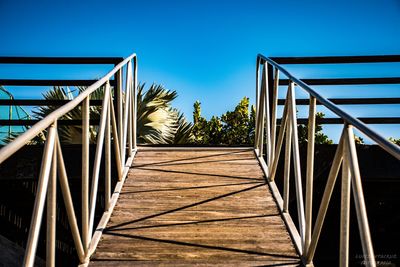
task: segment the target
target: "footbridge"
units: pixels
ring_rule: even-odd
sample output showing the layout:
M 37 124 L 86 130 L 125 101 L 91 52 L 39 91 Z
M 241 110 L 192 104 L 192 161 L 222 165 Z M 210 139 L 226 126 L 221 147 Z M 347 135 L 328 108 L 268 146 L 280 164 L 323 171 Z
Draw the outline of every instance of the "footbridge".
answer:
M 189 266 L 287 266 L 312 265 L 335 183 L 340 183 L 340 229 L 338 258 L 341 267 L 349 265 L 350 206 L 352 197 L 356 213 L 358 231 L 366 266 L 376 266 L 373 243 L 371 237 L 354 135 L 355 128 L 399 161 L 400 149 L 370 128 L 367 123 L 399 123 L 400 118 L 356 118 L 344 111 L 340 105 L 351 104 L 400 104 L 400 99 L 368 98 L 346 99 L 326 99 L 311 86 L 334 84 L 377 84 L 400 83 L 400 78 L 298 79 L 285 68 L 285 64 L 336 64 L 382 62 L 400 62 L 400 56 L 328 57 L 298 58 L 272 58 L 258 55 L 256 61 L 256 122 L 254 147 L 196 147 L 140 145 L 137 141 L 137 114 L 138 60 L 135 53 L 126 58 L 27 58 L 1 57 L 0 62 L 7 64 L 113 64 L 112 70 L 99 80 L 0 80 L 1 85 L 84 85 L 88 87 L 72 100 L 47 102 L 43 100 L 3 100 L 2 105 L 55 105 L 60 107 L 40 121 L 30 121 L 31 127 L 0 150 L 0 164 L 4 164 L 24 146 L 28 146 L 39 135 L 45 135 L 45 142 L 23 262 L 23 266 L 34 266 L 42 227 L 45 231 L 45 260 L 47 266 L 58 266 L 63 262 L 56 260 L 57 236 L 57 198 L 63 199 L 76 254 L 81 266 Z M 332 162 L 321 201 L 315 206 L 313 190 L 315 154 L 315 129 L 317 123 L 343 124 L 341 136 Z M 64 146 L 59 139 L 59 126 L 73 123 L 81 124 L 81 151 L 74 155 L 81 172 L 80 198 L 74 202 L 69 183 L 70 170 L 65 163 Z M 298 124 L 308 124 L 306 156 L 301 156 L 298 137 Z M 317 104 L 323 106 L 335 114 L 337 118 L 316 119 Z M 65 115 L 77 109 L 81 111 L 82 119 L 78 121 L 65 121 Z M 298 118 L 297 105 L 309 106 L 308 118 Z M 96 129 L 95 153 L 90 155 L 90 129 Z M 101 116 L 97 119 L 89 118 L 92 106 L 101 107 Z M 309 97 L 303 100 L 295 96 L 295 87 L 301 88 Z M 104 99 L 91 101 L 91 95 L 104 89 Z M 279 88 L 287 85 L 286 99 L 279 99 Z M 289 208 L 291 194 L 296 204 L 294 214 Z M 21 124 L 26 122 L 3 120 L 2 124 Z M 283 105 L 283 115 L 278 117 L 278 108 Z M 291 190 L 290 183 L 294 183 L 294 194 Z M 283 168 L 283 175 L 278 172 L 278 168 Z M 290 181 L 292 169 L 294 180 Z M 97 221 L 96 213 L 101 215 Z

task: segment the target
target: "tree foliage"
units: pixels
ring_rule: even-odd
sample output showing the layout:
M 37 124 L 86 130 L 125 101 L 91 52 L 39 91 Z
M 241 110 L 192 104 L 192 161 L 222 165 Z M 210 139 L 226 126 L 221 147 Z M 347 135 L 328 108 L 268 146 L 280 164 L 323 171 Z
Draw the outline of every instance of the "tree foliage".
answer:
M 176 91 L 167 90 L 161 85 L 152 84 L 146 92 L 144 88 L 146 86 L 142 83 L 138 88 L 137 105 L 138 103 L 137 114 L 137 131 L 139 143 L 164 144 L 182 144 L 192 142 L 192 135 L 191 130 L 192 126 L 178 110 L 172 107 L 171 103 L 177 96 Z M 79 144 L 82 140 L 82 129 L 81 125 L 58 125 L 58 131 L 61 142 L 71 144 Z M 70 100 L 69 93 L 62 87 L 54 87 L 43 94 L 44 99 L 49 100 Z M 42 119 L 59 107 L 57 106 L 40 106 L 33 110 L 33 115 L 35 119 Z M 79 106 L 60 118 L 63 120 L 79 120 L 82 118 L 81 107 Z M 99 119 L 101 112 L 101 106 L 90 106 L 90 119 Z M 90 99 L 95 99 L 100 100 L 104 98 L 104 88 L 103 87 L 91 94 Z M 90 126 L 90 139 L 93 144 L 96 141 L 98 125 L 95 126 Z M 45 139 L 45 132 L 34 138 L 31 143 L 34 144 L 43 143 Z M 86 87 L 78 87 L 79 92 L 85 91 Z M 5 141 L 9 142 L 17 136 Z
M 74 144 L 81 143 L 82 139 L 82 125 L 58 125 L 58 134 L 61 142 L 63 143 Z M 55 86 L 50 90 L 44 93 L 43 94 L 43 98 L 47 100 L 70 100 L 69 94 L 64 87 Z M 41 120 L 59 107 L 60 106 L 39 106 L 32 110 L 33 116 L 36 119 Z M 82 114 L 80 105 L 60 118 L 62 120 L 78 120 L 82 119 Z M 90 119 L 99 119 L 101 112 L 101 107 L 97 106 L 90 106 L 89 113 L 90 111 Z M 90 100 L 99 100 L 103 98 L 104 94 L 104 85 L 90 95 Z M 98 126 L 91 125 L 89 129 L 89 138 L 91 143 L 94 143 L 96 139 L 96 133 Z M 43 143 L 45 140 L 45 136 L 44 134 L 36 136 L 32 143 Z M 85 87 L 77 87 L 78 91 L 81 92 L 85 90 Z
M 400 138 L 397 138 L 389 137 L 389 141 L 395 144 L 400 146 Z
M 228 111 L 220 116 L 212 116 L 209 121 L 201 115 L 201 104 L 198 100 L 194 103 L 193 124 L 189 123 L 180 111 L 172 107 L 171 103 L 177 96 L 176 91 L 166 89 L 161 85 L 152 84 L 146 92 L 145 85 L 141 83 L 138 87 L 137 104 L 137 130 L 139 143 L 164 144 L 187 144 L 210 145 L 253 145 L 255 135 L 255 120 L 256 114 L 255 107 L 249 105 L 249 98 L 243 97 L 233 111 Z M 81 125 L 59 125 L 58 129 L 60 138 L 63 143 L 81 143 L 82 131 Z M 63 87 L 55 87 L 42 95 L 46 100 L 70 100 L 70 95 Z M 331 140 L 322 132 L 322 125 L 316 124 L 315 144 L 333 144 Z M 42 119 L 57 108 L 57 106 L 40 106 L 33 112 L 35 119 Z M 82 118 L 80 105 L 60 119 L 67 120 L 78 120 Z M 307 142 L 308 129 L 307 125 L 298 125 L 299 143 Z M 101 106 L 90 106 L 90 119 L 100 119 Z M 105 88 L 101 88 L 90 95 L 91 99 L 103 99 Z M 90 126 L 90 140 L 94 143 L 97 137 L 96 135 L 98 126 Z M 36 137 L 31 143 L 42 143 L 45 139 L 45 133 Z M 318 112 L 316 118 L 324 118 L 324 113 Z M 84 91 L 85 87 L 79 87 L 79 92 Z
M 322 132 L 323 129 L 321 124 L 316 124 L 315 129 L 315 144 L 333 144 L 333 142 L 327 135 Z M 300 143 L 304 143 L 308 142 L 308 125 L 307 125 L 302 124 L 298 125 L 298 135 L 299 141 Z M 325 114 L 321 112 L 317 112 L 316 115 L 316 120 L 321 119 L 325 117 Z
M 354 134 L 354 138 L 355 144 L 361 145 L 365 144 L 364 140 L 363 138 L 358 136 Z
M 232 145 L 249 144 L 253 143 L 255 119 L 255 111 L 253 106 L 251 107 L 251 111 L 249 115 L 249 98 L 244 97 L 238 104 L 233 111 L 228 111 L 220 116 L 214 116 L 208 121 L 203 117 L 201 115 L 201 105 L 199 101 L 194 102 L 193 123 L 193 135 L 195 144 L 212 144 L 216 145 L 223 144 Z
M 139 142 L 143 143 L 160 144 L 181 144 L 190 143 L 192 139 L 191 129 L 191 125 L 179 111 L 171 106 L 171 102 L 177 97 L 176 91 L 167 90 L 161 85 L 152 84 L 146 92 L 144 90 L 144 83 L 138 87 L 138 108 L 137 112 L 138 116 L 137 126 Z
M 238 104 L 233 111 L 228 111 L 220 116 L 212 116 L 208 122 L 204 117 L 201 116 L 201 104 L 198 100 L 194 103 L 193 120 L 193 136 L 195 144 L 213 144 L 217 145 L 221 144 L 232 145 L 251 145 L 254 143 L 255 123 L 256 112 L 254 106 L 252 105 L 249 113 L 249 98 L 244 97 Z M 333 142 L 329 137 L 322 132 L 322 126 L 319 124 L 316 125 L 315 142 L 317 144 L 332 144 Z M 298 125 L 299 142 L 303 143 L 307 142 L 308 134 L 308 125 Z M 316 113 L 317 119 L 326 116 L 321 112 Z

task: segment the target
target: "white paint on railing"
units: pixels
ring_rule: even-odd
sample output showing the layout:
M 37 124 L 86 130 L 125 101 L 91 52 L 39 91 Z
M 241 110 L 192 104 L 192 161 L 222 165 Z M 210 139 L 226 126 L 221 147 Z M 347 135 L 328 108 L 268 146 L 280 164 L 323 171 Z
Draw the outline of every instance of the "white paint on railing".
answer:
M 340 266 L 347 266 L 349 259 L 349 229 L 350 211 L 349 206 L 350 195 L 352 191 L 356 208 L 358 225 L 364 255 L 368 257 L 367 266 L 376 266 L 367 216 L 353 132 L 353 126 L 359 130 L 396 158 L 400 160 L 400 148 L 392 144 L 360 121 L 345 112 L 328 100 L 324 98 L 303 82 L 292 75 L 286 70 L 271 59 L 258 55 L 256 63 L 256 115 L 255 144 L 254 148 L 277 202 L 279 208 L 292 236 L 295 245 L 302 258 L 304 264 L 311 265 L 315 252 L 335 183 L 341 166 L 343 170 L 342 176 L 341 205 L 340 258 Z M 315 222 L 314 228 L 312 228 L 312 220 L 313 182 L 316 103 L 317 101 L 332 111 L 345 121 L 344 127 L 333 161 Z M 301 166 L 299 152 L 299 143 L 297 135 L 296 100 L 294 93 L 294 83 L 310 94 L 309 125 L 308 133 L 306 183 L 306 202 L 305 207 L 302 193 Z M 278 138 L 276 140 L 276 124 L 277 96 L 279 81 L 279 71 L 289 78 L 289 86 L 284 107 Z M 295 176 L 297 211 L 299 219 L 299 229 L 293 224 L 288 210 L 290 165 L 292 154 Z M 285 140 L 283 200 L 274 182 L 281 150 Z M 272 98 L 272 107 L 264 109 L 269 102 L 268 81 L 267 77 L 264 73 L 270 63 L 275 70 Z M 267 149 L 267 162 L 263 158 L 263 146 L 265 142 Z M 267 130 L 266 139 L 264 143 L 264 134 Z M 262 68 L 261 82 L 259 72 Z M 352 189 L 350 193 L 350 185 Z
M 33 213 L 24 262 L 24 266 L 33 266 L 46 197 L 48 197 L 46 256 L 47 266 L 56 266 L 55 251 L 55 230 L 56 225 L 55 214 L 56 192 L 55 188 L 57 172 L 71 230 L 76 250 L 81 264 L 87 264 L 91 255 L 94 251 L 102 233 L 97 230 L 93 235 L 94 219 L 96 206 L 99 176 L 103 146 L 105 142 L 105 203 L 106 207 L 97 229 L 104 228 L 119 196 L 119 192 L 136 151 L 136 120 L 137 105 L 136 95 L 137 77 L 137 56 L 134 53 L 112 69 L 109 73 L 89 87 L 74 99 L 54 111 L 9 144 L 0 150 L 0 164 L 8 158 L 36 136 L 48 128 L 48 132 L 46 141 Z M 59 138 L 57 132 L 57 120 L 75 108 L 82 103 L 82 201 L 82 236 L 80 233 L 69 186 L 67 172 L 64 162 Z M 89 149 L 90 137 L 89 130 L 90 108 L 89 100 L 92 93 L 99 89 L 105 84 L 105 90 L 100 121 L 98 129 L 90 198 L 89 204 Z M 127 75 L 125 97 L 125 102 L 119 106 L 118 119 L 116 118 L 109 80 L 117 72 L 121 83 L 120 74 L 125 66 L 127 70 Z M 114 144 L 114 153 L 119 181 L 111 194 L 111 130 Z M 128 161 L 124 161 L 126 147 L 130 149 Z M 122 87 L 117 85 L 117 93 L 121 94 L 120 100 L 122 100 Z M 132 59 L 134 61 L 133 74 L 132 73 Z M 122 120 L 122 109 L 125 113 Z M 126 139 L 129 132 L 128 143 Z

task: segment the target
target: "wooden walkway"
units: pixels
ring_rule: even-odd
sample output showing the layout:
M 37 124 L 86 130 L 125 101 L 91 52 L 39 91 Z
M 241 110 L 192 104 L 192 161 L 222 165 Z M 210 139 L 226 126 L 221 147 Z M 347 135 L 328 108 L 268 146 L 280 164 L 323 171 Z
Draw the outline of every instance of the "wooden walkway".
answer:
M 110 220 L 95 253 L 91 259 L 90 266 L 130 266 L 134 265 L 145 266 L 234 266 L 299 266 L 300 260 L 268 186 L 265 182 L 262 171 L 252 150 L 240 148 L 236 149 L 206 149 L 143 148 L 138 151 Z

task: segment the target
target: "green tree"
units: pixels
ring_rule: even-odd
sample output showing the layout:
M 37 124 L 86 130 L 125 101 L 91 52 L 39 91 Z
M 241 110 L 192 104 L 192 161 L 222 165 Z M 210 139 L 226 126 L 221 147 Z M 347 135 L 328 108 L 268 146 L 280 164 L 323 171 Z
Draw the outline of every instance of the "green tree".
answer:
M 207 132 L 208 138 L 208 142 L 211 144 L 221 144 L 222 142 L 224 130 L 223 122 L 221 120 L 218 116 L 212 116 L 211 120 L 208 123 L 208 134 Z
M 249 111 L 249 99 L 245 96 L 238 104 L 233 111 L 228 111 L 220 116 L 213 116 L 209 122 L 201 116 L 201 104 L 198 100 L 194 103 L 193 122 L 193 138 L 195 144 L 218 144 L 237 145 L 244 144 L 251 145 L 254 143 L 255 131 L 255 125 L 256 111 L 254 106 L 250 106 L 250 114 Z M 322 131 L 322 126 L 318 123 L 316 126 L 315 140 L 316 144 L 332 144 L 333 142 Z M 303 143 L 307 142 L 308 134 L 308 125 L 298 125 L 299 142 Z M 318 111 L 316 115 L 317 119 L 322 118 L 326 115 Z
M 206 119 L 201 116 L 201 103 L 197 100 L 194 104 L 193 119 L 193 126 L 192 130 L 193 136 L 193 142 L 196 144 L 207 144 L 209 140 L 209 138 L 208 123 Z
M 198 100 L 194 103 L 193 122 L 193 136 L 195 144 L 227 144 L 231 145 L 250 144 L 253 142 L 255 119 L 255 111 L 254 107 L 251 107 L 251 111 L 249 116 L 249 99 L 245 96 L 235 108 L 235 111 L 228 111 L 220 116 L 222 117 L 214 116 L 208 121 L 203 117 L 201 115 L 201 104 Z
M 395 144 L 400 146 L 400 138 L 397 138 L 389 137 L 389 141 Z
M 229 145 L 236 144 L 251 144 L 249 133 L 250 133 L 249 126 L 250 128 L 249 105 L 249 98 L 244 97 L 235 108 L 235 110 L 227 112 L 221 116 L 221 120 L 223 123 L 223 129 L 222 142 Z
M 323 128 L 322 129 L 322 125 L 317 123 L 315 127 L 315 144 L 333 144 L 333 141 L 326 135 L 322 132 Z M 298 135 L 299 143 L 307 143 L 308 141 L 308 125 L 300 124 L 298 126 Z M 325 117 L 325 114 L 321 112 L 317 112 L 316 115 L 316 120 L 321 119 Z

